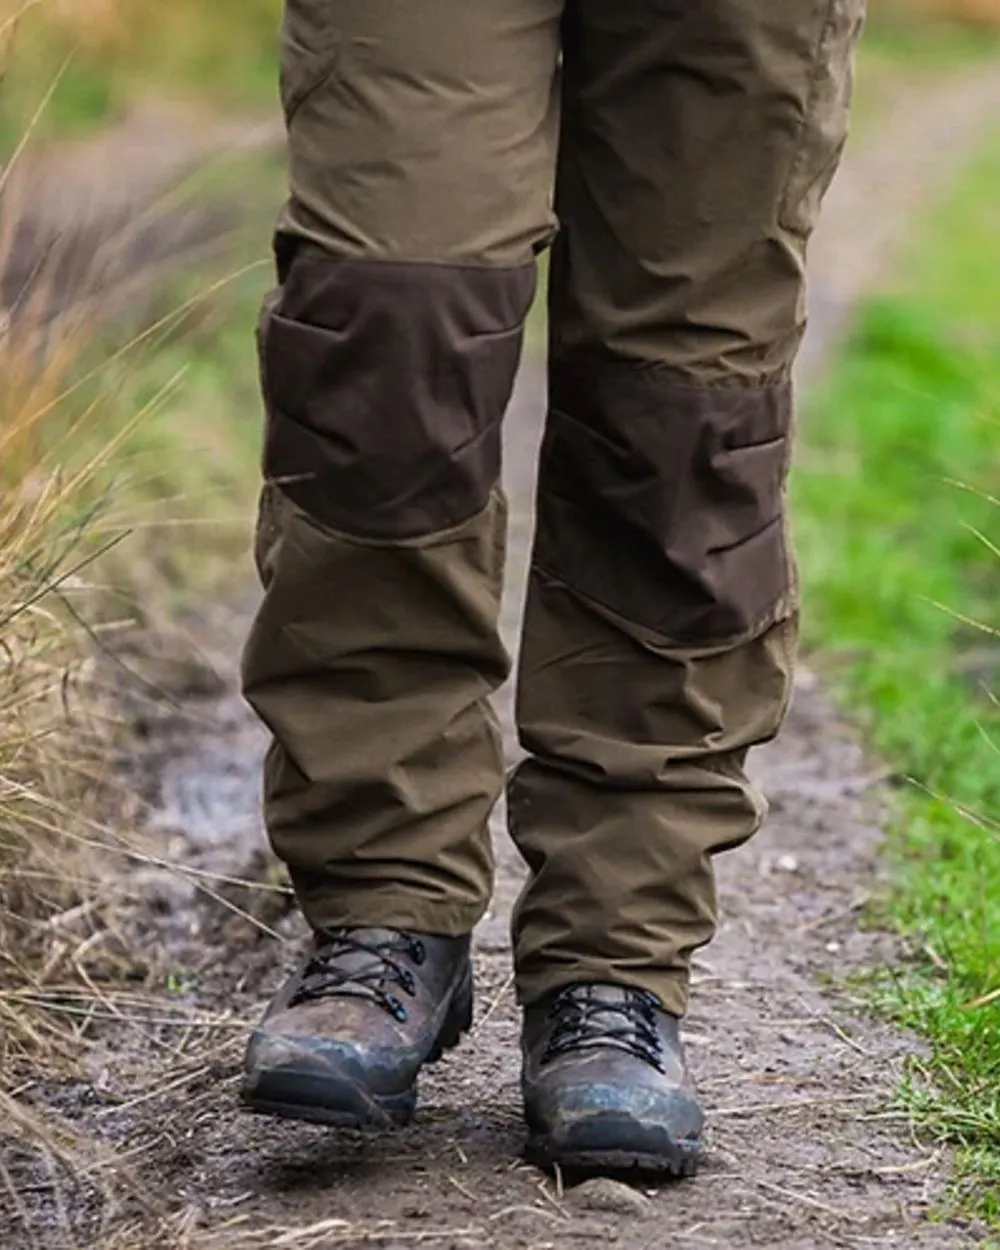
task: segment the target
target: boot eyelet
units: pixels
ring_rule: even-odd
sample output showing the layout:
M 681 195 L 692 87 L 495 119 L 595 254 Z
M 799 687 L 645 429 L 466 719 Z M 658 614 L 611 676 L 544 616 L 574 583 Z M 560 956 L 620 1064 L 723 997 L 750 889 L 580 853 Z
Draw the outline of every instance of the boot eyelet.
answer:
M 385 997 L 385 1004 L 395 1019 L 402 1023 L 406 1021 L 407 1017 L 407 1013 L 406 1009 L 402 1003 L 395 995 L 390 994 Z
M 412 960 L 417 966 L 421 966 L 426 962 L 427 956 L 426 946 L 419 939 L 415 939 L 411 946 L 410 952 Z
M 401 974 L 400 980 L 404 992 L 411 997 L 416 996 L 416 981 L 413 975 L 409 971 L 404 969 Z

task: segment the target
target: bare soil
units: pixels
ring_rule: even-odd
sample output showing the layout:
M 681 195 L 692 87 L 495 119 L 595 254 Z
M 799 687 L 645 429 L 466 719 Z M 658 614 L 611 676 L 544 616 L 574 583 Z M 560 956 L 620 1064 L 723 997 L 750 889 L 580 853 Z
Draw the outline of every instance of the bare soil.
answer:
M 139 989 L 121 1021 L 107 1026 L 88 1079 L 34 1087 L 24 1101 L 60 1110 L 67 1123 L 115 1152 L 133 1185 L 101 1224 L 95 1190 L 81 1177 L 57 1187 L 29 1159 L 8 1159 L 5 1173 L 20 1191 L 21 1212 L 10 1206 L 3 1246 L 355 1247 L 538 1250 L 613 1244 L 636 1250 L 682 1247 L 949 1247 L 984 1245 L 986 1233 L 969 1222 L 939 1215 L 950 1171 L 948 1153 L 922 1145 L 892 1101 L 916 1040 L 873 1018 L 851 986 L 851 974 L 905 957 L 894 940 L 860 923 L 867 903 L 881 888 L 878 855 L 886 780 L 803 669 L 786 733 L 754 763 L 772 803 L 772 817 L 754 845 L 720 863 L 724 920 L 716 943 L 699 959 L 686 1039 L 711 1123 L 708 1159 L 698 1179 L 651 1190 L 603 1180 L 568 1190 L 520 1162 L 517 1013 L 510 985 L 509 916 L 523 868 L 496 815 L 498 878 L 494 905 L 476 935 L 479 1001 L 476 1030 L 460 1050 L 424 1077 L 418 1121 L 406 1131 L 371 1139 L 245 1117 L 234 1099 L 242 1036 L 293 954 L 302 926 L 274 882 L 257 815 L 257 773 L 264 740 L 235 695 L 235 663 L 251 604 L 208 611 L 185 625 L 201 657 L 190 669 L 183 709 L 143 710 L 143 736 L 128 770 L 140 802 L 153 801 L 157 813 L 146 829 L 174 870 L 148 865 L 134 872 L 132 925 L 161 990 Z M 905 102 L 848 161 L 815 248 L 813 335 L 803 361 L 812 381 L 857 299 L 882 277 L 912 203 L 934 191 L 1000 107 L 1000 76 L 993 70 Z M 512 513 L 510 590 L 504 612 L 504 631 L 514 647 L 530 535 L 532 475 L 544 400 L 541 366 L 527 362 L 508 419 L 507 471 Z M 149 1211 L 167 1218 L 156 1235 L 142 1232 Z M 513 755 L 509 690 L 499 700 Z

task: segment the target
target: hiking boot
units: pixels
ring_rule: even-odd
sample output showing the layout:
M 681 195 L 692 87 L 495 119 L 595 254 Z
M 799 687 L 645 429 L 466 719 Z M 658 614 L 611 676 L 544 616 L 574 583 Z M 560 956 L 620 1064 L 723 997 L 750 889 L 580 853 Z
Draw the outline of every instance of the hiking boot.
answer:
M 422 1065 L 435 1062 L 470 1029 L 472 1018 L 472 973 L 468 937 L 454 939 L 402 933 L 385 929 L 344 929 L 317 934 L 315 946 L 276 996 L 248 1044 L 242 1101 L 256 1112 L 349 1128 L 407 1124 L 415 1110 L 417 1077 Z
M 684 1059 L 677 1018 L 664 1012 L 658 999 L 647 991 L 605 984 L 582 984 L 569 987 L 526 1009 L 523 1040 L 523 1086 L 526 1118 L 530 1134 L 526 1155 L 533 1164 L 587 1172 L 641 1171 L 676 1176 L 695 1173 L 704 1118 Z

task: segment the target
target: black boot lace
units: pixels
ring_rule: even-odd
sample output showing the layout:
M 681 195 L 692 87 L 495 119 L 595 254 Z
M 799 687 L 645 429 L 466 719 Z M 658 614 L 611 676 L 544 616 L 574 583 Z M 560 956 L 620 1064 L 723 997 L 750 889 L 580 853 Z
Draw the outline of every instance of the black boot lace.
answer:
M 373 1000 L 401 1023 L 407 1019 L 407 1009 L 390 987 L 398 985 L 407 996 L 415 996 L 417 988 L 413 973 L 397 960 L 403 955 L 420 967 L 427 958 L 426 946 L 419 939 L 403 933 L 378 941 L 361 937 L 349 930 L 334 930 L 322 933 L 319 947 L 307 963 L 299 985 L 290 1001 L 289 1006 L 335 997 L 354 996 Z M 342 963 L 344 956 L 369 955 L 371 963 L 359 965 L 353 960 L 346 968 Z
M 542 1059 L 543 1064 L 569 1053 L 580 1050 L 613 1047 L 624 1051 L 644 1061 L 661 1073 L 665 1072 L 663 1057 L 663 1042 L 657 1023 L 657 1009 L 661 1006 L 655 996 L 643 990 L 626 989 L 620 999 L 610 1001 L 595 993 L 595 986 L 569 986 L 556 996 L 550 1009 L 550 1019 L 554 1022 Z

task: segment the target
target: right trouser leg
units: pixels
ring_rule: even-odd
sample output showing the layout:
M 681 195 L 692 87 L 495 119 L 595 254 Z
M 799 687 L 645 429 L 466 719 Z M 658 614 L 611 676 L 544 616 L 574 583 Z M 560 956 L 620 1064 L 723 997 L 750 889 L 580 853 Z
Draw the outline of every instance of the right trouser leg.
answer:
M 283 95 L 290 140 L 292 196 L 277 233 L 279 287 L 267 304 L 261 326 L 262 375 L 268 414 L 257 560 L 266 592 L 244 654 L 244 692 L 274 736 L 265 776 L 265 811 L 273 847 L 288 866 L 306 917 L 314 927 L 379 926 L 447 935 L 468 933 L 485 909 L 490 887 L 489 815 L 503 783 L 502 756 L 486 698 L 505 676 L 508 662 L 497 633 L 505 513 L 499 489 L 500 425 L 519 359 L 522 325 L 534 288 L 534 253 L 549 235 L 560 0 L 506 0 L 491 6 L 455 0 L 434 8 L 376 0 L 288 0 L 283 37 Z
M 783 498 L 791 438 L 791 370 L 803 327 L 805 247 L 845 137 L 852 51 L 864 0 L 614 0 L 573 0 L 565 28 L 563 132 L 556 197 L 562 225 L 552 263 L 549 421 L 541 457 L 537 533 L 521 657 L 518 724 L 528 753 L 511 786 L 512 829 L 533 873 L 516 918 L 519 993 L 528 1005 L 575 981 L 613 982 L 652 990 L 676 1016 L 685 1010 L 692 953 L 712 938 L 716 917 L 713 857 L 748 840 L 760 824 L 764 806 L 744 770 L 747 751 L 777 733 L 790 693 L 798 603 Z

